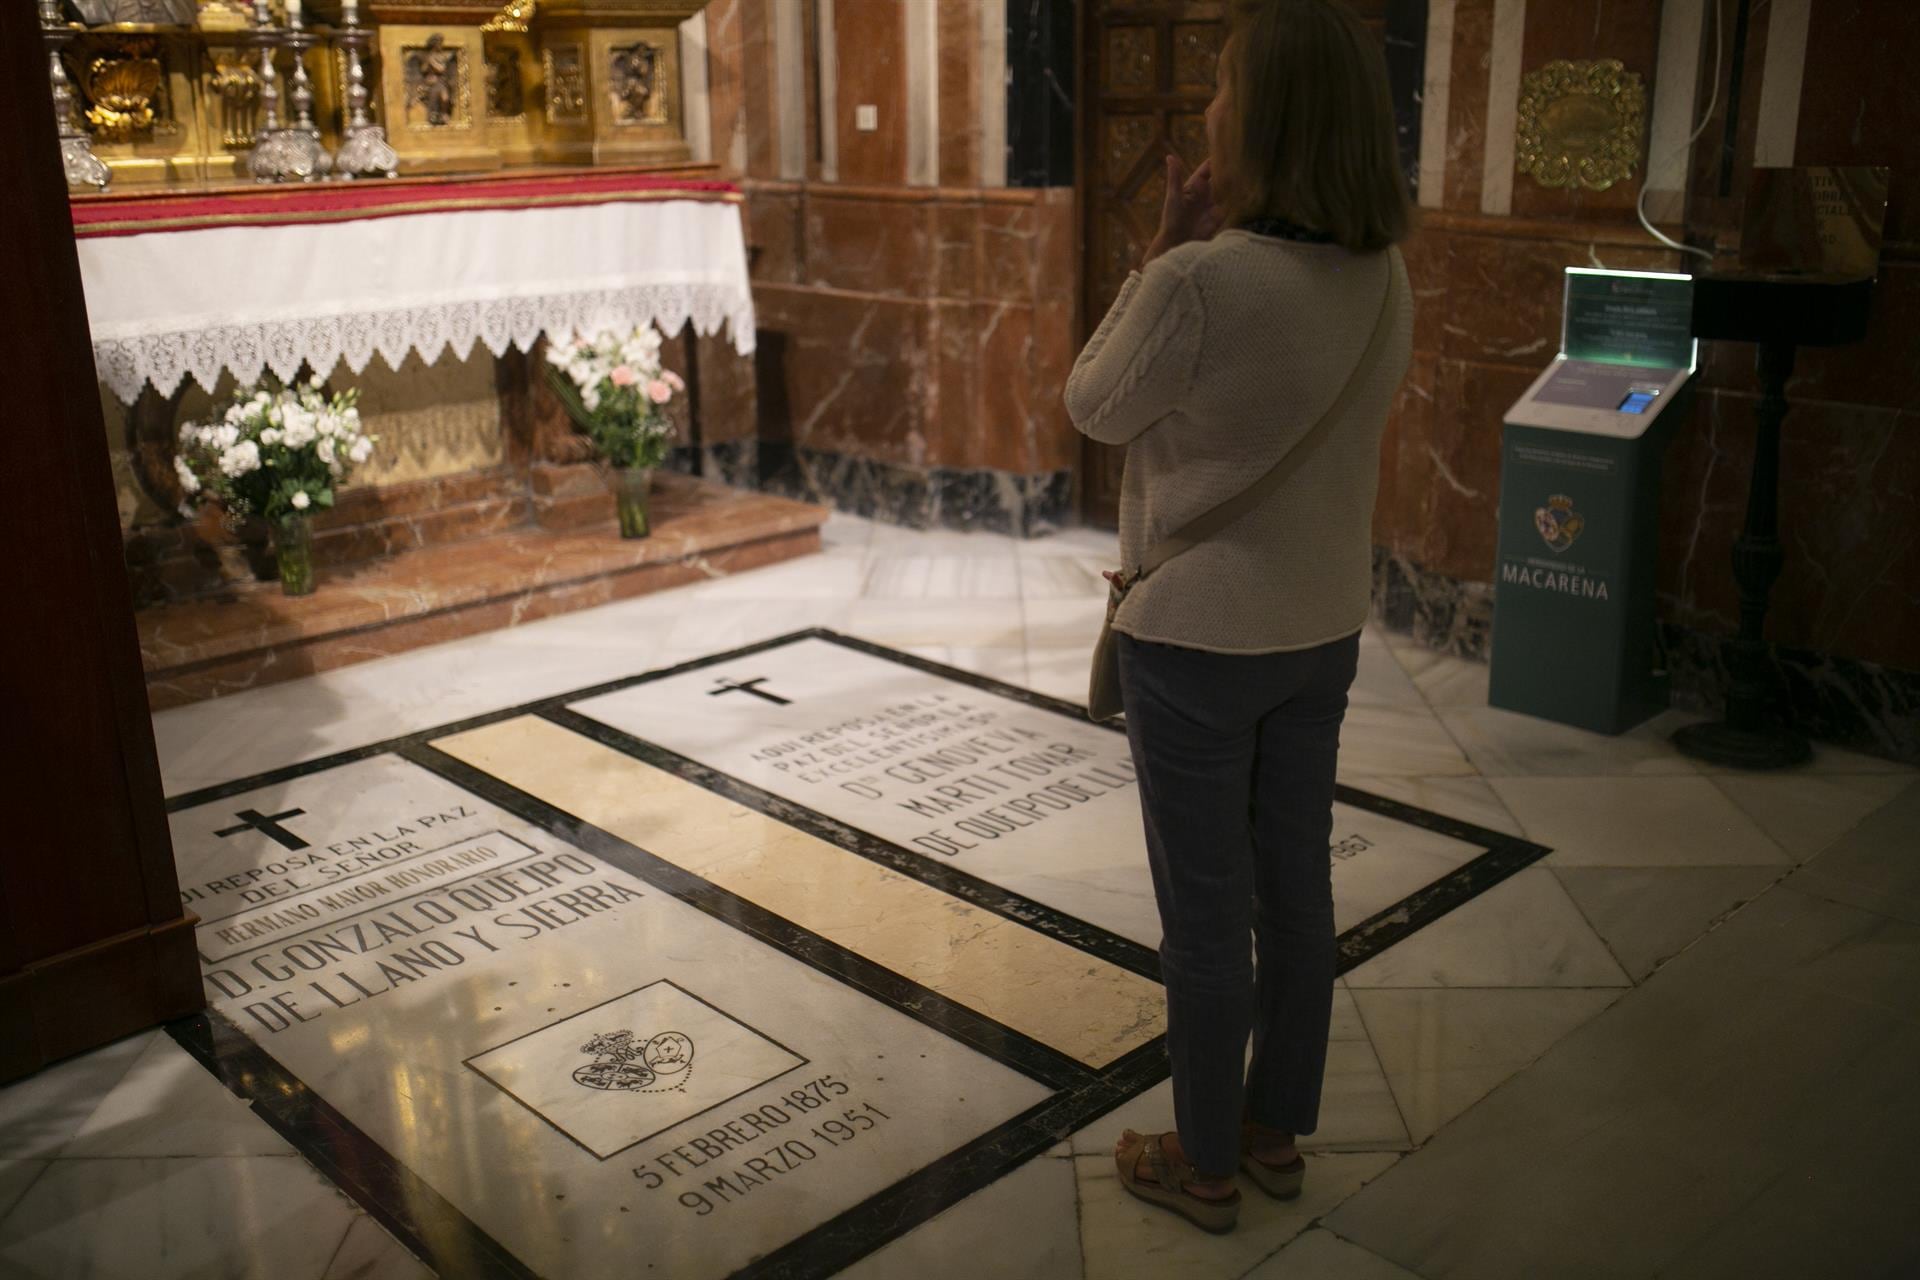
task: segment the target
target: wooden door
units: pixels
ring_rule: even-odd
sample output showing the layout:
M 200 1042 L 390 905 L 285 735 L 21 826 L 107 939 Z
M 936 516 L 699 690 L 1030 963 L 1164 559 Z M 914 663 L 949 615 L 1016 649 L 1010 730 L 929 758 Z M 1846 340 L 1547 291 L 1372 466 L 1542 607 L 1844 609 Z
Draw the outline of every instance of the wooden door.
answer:
M 1216 60 L 1226 35 L 1226 5 L 1219 0 L 1090 0 L 1082 5 L 1081 83 L 1084 87 L 1079 160 L 1083 229 L 1082 340 L 1097 327 L 1156 230 L 1164 194 L 1165 155 L 1174 150 L 1191 169 L 1206 159 L 1205 109 L 1213 96 Z M 1116 525 L 1125 451 L 1088 442 L 1083 445 L 1080 492 L 1081 517 L 1089 524 L 1108 528 Z M 1376 31 L 1383 31 L 1386 0 L 1367 0 L 1354 6 Z

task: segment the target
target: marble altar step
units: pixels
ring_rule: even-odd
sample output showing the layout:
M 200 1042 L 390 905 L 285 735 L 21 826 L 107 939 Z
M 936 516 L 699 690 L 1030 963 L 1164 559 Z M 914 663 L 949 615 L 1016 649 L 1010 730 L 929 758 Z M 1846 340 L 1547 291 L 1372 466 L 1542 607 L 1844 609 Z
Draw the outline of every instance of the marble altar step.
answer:
M 624 542 L 611 521 L 585 529 L 553 530 L 524 526 L 319 573 L 319 589 L 310 597 L 288 598 L 275 583 L 248 584 L 221 595 L 141 609 L 136 616 L 151 705 L 157 711 L 441 642 L 791 559 L 818 551 L 826 510 L 786 499 L 740 491 L 683 476 L 664 474 L 657 478 L 652 538 Z
M 539 515 L 540 491 L 517 469 L 504 465 L 468 473 L 392 485 L 349 487 L 341 493 L 338 505 L 314 518 L 314 559 L 321 571 L 351 567 L 409 551 L 500 533 L 524 525 Z M 231 594 L 234 584 L 272 578 L 274 570 L 264 527 L 256 524 L 229 529 L 216 509 L 206 508 L 194 521 L 135 529 L 126 539 L 127 562 L 136 607 Z M 601 505 L 587 513 L 591 523 L 612 519 L 612 503 L 603 493 Z M 580 468 L 596 484 L 591 468 Z

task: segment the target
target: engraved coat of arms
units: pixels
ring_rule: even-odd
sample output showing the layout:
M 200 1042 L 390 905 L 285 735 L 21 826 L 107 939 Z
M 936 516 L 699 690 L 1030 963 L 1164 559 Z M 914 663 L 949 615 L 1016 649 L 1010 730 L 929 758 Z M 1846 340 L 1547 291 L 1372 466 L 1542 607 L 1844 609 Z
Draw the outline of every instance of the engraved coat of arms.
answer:
M 658 1092 L 683 1088 L 690 1076 L 695 1047 L 691 1038 L 677 1031 L 662 1032 L 644 1040 L 633 1032 L 625 1030 L 594 1035 L 580 1050 L 594 1059 L 574 1070 L 571 1077 L 582 1086 L 605 1091 Z
M 1548 498 L 1546 505 L 1535 510 L 1534 519 L 1536 528 L 1547 545 L 1556 552 L 1564 552 L 1572 546 L 1584 528 L 1584 518 L 1573 510 L 1573 499 L 1564 495 L 1555 495 Z

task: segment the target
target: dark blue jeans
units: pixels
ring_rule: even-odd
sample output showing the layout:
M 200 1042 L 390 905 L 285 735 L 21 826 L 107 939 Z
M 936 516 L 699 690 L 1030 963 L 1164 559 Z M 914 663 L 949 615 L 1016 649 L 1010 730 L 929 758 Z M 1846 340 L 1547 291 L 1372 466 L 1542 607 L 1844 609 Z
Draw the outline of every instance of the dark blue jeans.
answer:
M 1139 779 L 1150 865 L 1163 929 L 1161 950 L 1177 1128 L 1189 1159 L 1206 1176 L 1225 1176 L 1237 1169 L 1241 1118 L 1303 1136 L 1317 1127 L 1336 972 L 1329 840 L 1339 735 L 1357 663 L 1357 635 L 1308 650 L 1253 656 L 1221 655 L 1119 638 L 1120 674 L 1127 730 Z

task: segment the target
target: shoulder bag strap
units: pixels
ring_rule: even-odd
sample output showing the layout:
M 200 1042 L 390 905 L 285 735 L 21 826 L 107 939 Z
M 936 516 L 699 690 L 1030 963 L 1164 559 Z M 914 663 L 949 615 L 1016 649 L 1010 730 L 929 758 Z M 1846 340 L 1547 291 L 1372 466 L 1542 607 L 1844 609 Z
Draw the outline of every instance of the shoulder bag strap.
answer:
M 1402 268 L 1399 252 L 1389 250 L 1388 279 L 1375 328 L 1366 348 L 1339 394 L 1323 416 L 1266 473 L 1237 495 L 1201 515 L 1155 546 L 1136 572 L 1127 579 L 1127 586 L 1137 583 L 1172 558 L 1200 544 L 1258 506 L 1294 472 L 1323 435 L 1328 425 L 1342 415 L 1366 374 L 1378 363 L 1393 328 L 1395 288 Z

